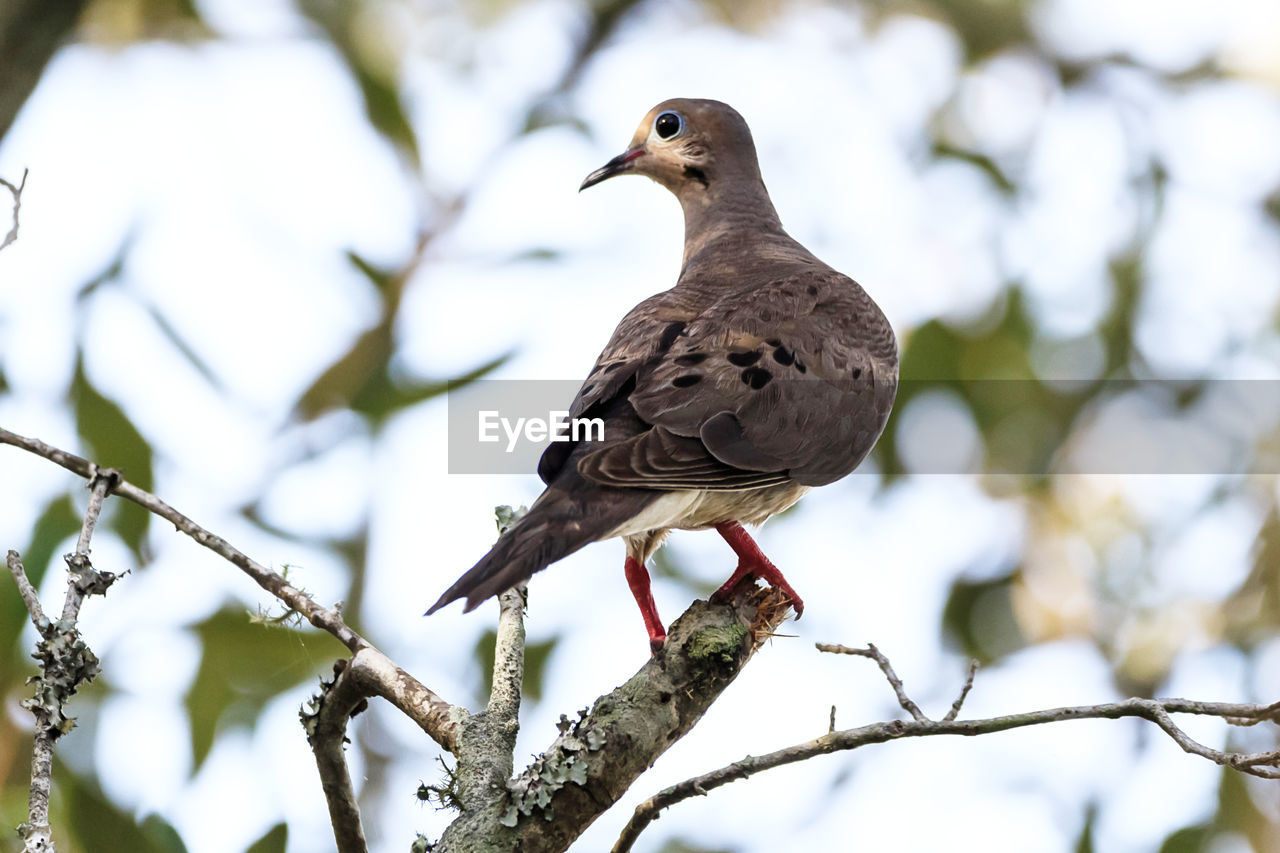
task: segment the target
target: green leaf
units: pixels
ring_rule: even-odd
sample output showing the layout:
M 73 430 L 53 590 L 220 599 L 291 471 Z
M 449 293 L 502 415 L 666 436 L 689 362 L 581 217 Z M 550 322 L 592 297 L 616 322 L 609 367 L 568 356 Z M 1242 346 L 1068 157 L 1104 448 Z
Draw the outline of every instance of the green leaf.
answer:
M 1166 838 L 1159 848 L 1159 853 L 1202 853 L 1209 849 L 1209 842 L 1213 835 L 1211 828 L 1204 825 L 1198 825 L 1178 830 Z
M 1016 195 L 1017 189 L 1015 185 L 991 157 L 978 152 L 962 148 L 948 142 L 936 140 L 933 145 L 933 155 L 940 159 L 954 159 L 973 165 L 985 173 L 995 187 L 1004 195 L 1010 197 Z
M 1030 45 L 1031 37 L 1027 20 L 1027 3 L 1023 0 L 933 0 L 927 5 L 943 14 L 963 43 L 967 61 L 971 63 L 1015 45 Z M 893 5 L 888 5 L 889 9 L 898 9 Z
M 1109 269 L 1112 282 L 1112 303 L 1107 315 L 1100 324 L 1099 331 L 1106 353 L 1106 375 L 1128 374 L 1130 361 L 1134 354 L 1134 328 L 1143 287 L 1144 273 L 1141 254 L 1135 252 L 1111 260 Z
M 159 309 L 149 301 L 143 301 L 142 305 L 151 317 L 157 328 L 169 342 L 206 381 L 212 388 L 225 393 L 226 388 L 222 381 L 213 370 L 199 355 L 173 326 Z
M 78 289 L 76 296 L 77 302 L 82 303 L 95 293 L 98 289 L 108 284 L 116 282 L 121 276 L 126 258 L 132 246 L 134 236 L 130 234 L 125 238 L 116 254 L 104 269 Z
M 1076 843 L 1074 853 L 1095 853 L 1095 846 L 1094 837 L 1096 821 L 1098 813 L 1098 806 L 1096 802 L 1090 802 L 1086 808 L 1084 823 Z
M 142 833 L 151 840 L 156 850 L 169 851 L 169 853 L 187 853 L 187 848 L 181 836 L 173 826 L 157 814 L 153 813 L 143 819 L 141 826 Z
M 201 663 L 185 701 L 191 723 L 193 772 L 197 771 L 211 749 L 215 735 L 228 727 L 251 727 L 271 699 L 325 670 L 333 655 L 341 649 L 336 640 L 321 632 L 296 630 L 253 623 L 243 610 L 227 608 L 219 611 L 194 628 L 203 645 Z
M 341 55 L 355 79 L 363 97 L 366 115 L 374 128 L 412 160 L 415 167 L 421 162 L 416 137 L 408 121 L 395 79 L 396 65 L 393 46 L 371 23 L 361 4 L 338 2 L 334 0 L 305 0 L 300 5 L 301 11 L 322 28 Z
M 304 421 L 310 421 L 330 411 L 350 408 L 357 395 L 364 394 L 368 386 L 386 382 L 386 372 L 392 349 L 390 324 L 381 323 L 358 337 L 349 350 L 321 374 L 299 399 L 294 410 L 294 416 Z
M 288 833 L 288 824 L 283 822 L 274 826 L 263 836 L 246 850 L 246 853 L 285 853 L 287 845 Z
M 50 819 L 56 828 L 64 823 L 68 830 L 80 843 L 79 849 L 103 853 L 186 853 L 186 848 L 175 829 L 157 815 L 149 815 L 141 825 L 129 814 L 109 800 L 95 782 L 75 774 L 64 764 L 57 762 L 54 769 L 56 784 L 54 803 L 60 813 Z
M 70 395 L 79 434 L 88 447 L 91 461 L 103 466 L 118 469 L 126 479 L 138 487 L 148 491 L 153 489 L 153 454 L 149 445 L 118 405 L 97 391 L 87 377 L 82 352 L 77 359 Z M 119 535 L 142 563 L 148 560 L 145 542 L 151 514 L 131 502 L 116 500 L 109 503 L 108 526 Z
M 981 664 L 986 665 L 1025 647 L 1028 642 L 1020 628 L 1012 607 L 1011 588 L 1018 575 L 1017 570 L 990 580 L 973 581 L 960 579 L 953 582 L 943 613 L 943 633 L 948 643 L 962 651 L 966 656 L 977 659 Z
M 353 251 L 347 251 L 346 255 L 350 263 L 354 266 L 383 294 L 391 294 L 399 278 L 395 271 L 377 267 Z

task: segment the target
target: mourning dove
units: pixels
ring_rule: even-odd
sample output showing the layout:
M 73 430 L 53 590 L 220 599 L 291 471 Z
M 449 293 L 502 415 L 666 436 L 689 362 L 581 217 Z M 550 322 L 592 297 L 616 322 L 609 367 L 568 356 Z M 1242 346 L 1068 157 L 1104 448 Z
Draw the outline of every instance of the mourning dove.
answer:
M 572 403 L 570 418 L 602 418 L 604 439 L 554 442 L 542 457 L 537 470 L 547 487 L 524 518 L 501 537 L 492 550 L 446 591 L 427 613 L 465 596 L 466 611 L 592 542 L 621 536 L 626 542 L 625 574 L 642 614 L 653 652 L 661 648 L 666 632 L 654 605 L 645 563 L 670 529 L 716 529 L 738 556 L 738 567 L 711 600 L 723 600 L 742 581 L 755 576 L 784 591 L 799 617 L 804 603 L 743 529 L 791 506 L 812 487 L 831 483 L 851 473 L 869 452 L 885 426 L 897 388 L 897 347 L 892 328 L 876 304 L 855 281 L 828 267 L 784 232 L 762 180 L 752 137 L 742 116 L 726 104 L 710 100 L 672 99 L 653 107 L 641 122 L 627 150 L 587 176 L 581 190 L 620 174 L 646 175 L 671 191 L 682 205 L 685 221 L 684 263 L 676 286 L 641 302 L 622 319 Z

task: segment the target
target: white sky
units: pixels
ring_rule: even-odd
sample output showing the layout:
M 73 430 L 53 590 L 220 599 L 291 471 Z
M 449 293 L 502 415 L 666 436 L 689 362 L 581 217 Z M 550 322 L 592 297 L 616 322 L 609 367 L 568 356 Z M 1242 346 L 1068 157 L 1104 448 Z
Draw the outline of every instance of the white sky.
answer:
M 1043 328 L 1066 340 L 1088 334 L 1110 305 L 1104 267 L 1144 215 L 1128 194 L 1138 153 L 1157 149 L 1172 173 L 1167 212 L 1154 241 L 1138 346 L 1158 371 L 1230 375 L 1267 362 L 1280 273 L 1280 243 L 1255 205 L 1280 180 L 1278 92 L 1254 81 L 1170 88 L 1132 69 L 1066 93 L 1033 57 L 1011 53 L 964 72 L 957 39 L 939 23 L 904 15 L 870 30 L 858 15 L 805 5 L 756 35 L 729 33 L 682 6 L 655 8 L 598 57 L 571 100 L 592 138 L 555 126 L 506 144 L 516 106 L 553 79 L 576 8 L 560 1 L 525 4 L 482 36 L 465 71 L 425 51 L 406 64 L 405 80 L 433 191 L 477 187 L 466 214 L 410 285 L 398 330 L 398 363 L 411 374 L 448 377 L 517 346 L 503 377 L 567 379 L 583 375 L 623 312 L 676 277 L 682 228 L 676 203 L 648 181 L 620 180 L 578 196 L 580 178 L 620 150 L 649 106 L 676 94 L 726 100 L 752 123 L 767 183 L 788 229 L 826 261 L 862 281 L 904 336 L 926 319 L 977 317 L 1010 276 L 1024 280 Z M 443 400 L 401 414 L 374 446 L 342 418 L 280 432 L 290 402 L 375 319 L 377 307 L 343 251 L 393 265 L 412 249 L 418 190 L 363 119 L 356 89 L 327 46 L 307 38 L 286 6 L 206 3 L 211 21 L 241 39 L 193 46 L 71 47 L 60 53 L 0 151 L 0 176 L 31 168 L 19 242 L 0 253 L 0 361 L 13 392 L 0 398 L 0 424 L 72 449 L 76 427 L 61 402 L 74 358 L 72 329 L 88 323 L 86 358 L 95 385 L 122 403 L 158 452 L 156 492 L 264 563 L 299 565 L 304 585 L 325 602 L 343 595 L 344 573 L 332 556 L 263 535 L 231 511 L 264 488 L 269 519 L 300 534 L 350 532 L 368 500 L 374 509 L 367 604 L 374 642 L 445 697 L 466 703 L 477 680 L 470 649 L 495 612 L 420 614 L 493 540 L 492 506 L 535 498 L 537 478 L 448 476 Z M 936 639 L 947 586 L 956 575 L 989 575 L 1017 561 L 1031 524 L 1017 495 L 996 501 L 968 477 L 920 476 L 875 494 L 872 477 L 855 477 L 810 495 L 791 519 L 765 527 L 759 540 L 809 603 L 804 619 L 762 652 L 692 734 L 676 745 L 574 849 L 607 849 L 636 802 L 685 777 L 823 733 L 832 703 L 843 727 L 894 715 L 891 694 L 870 662 L 817 655 L 812 642 L 878 643 L 928 710 L 948 707 L 964 665 Z M 977 739 L 889 744 L 773 772 L 676 807 L 645 834 L 640 851 L 676 836 L 735 850 L 1069 851 L 1087 802 L 1103 802 L 1095 844 L 1100 853 L 1153 852 L 1166 834 L 1213 812 L 1217 769 L 1131 723 L 1076 723 Z M 179 826 L 194 853 L 241 849 L 283 816 L 290 820 L 290 853 L 332 849 L 324 803 L 296 713 L 311 684 L 274 701 L 255 731 L 223 738 L 193 781 L 181 702 L 200 655 L 189 626 L 233 598 L 254 607 L 265 597 L 230 567 L 156 524 L 156 562 L 86 607 L 83 628 L 117 688 L 97 719 L 96 763 L 108 794 L 144 814 L 157 810 Z M 517 757 L 539 752 L 555 737 L 554 721 L 626 680 L 648 653 L 622 574 L 620 544 L 593 545 L 538 576 L 531 589 L 530 640 L 560 636 L 542 702 L 525 708 Z M 1280 17 L 1266 0 L 1219 4 L 1049 0 L 1036 23 L 1054 49 L 1078 58 L 1124 51 L 1173 72 L 1214 56 L 1251 73 L 1273 72 Z M 1038 645 L 981 674 L 967 713 L 982 715 L 1117 698 L 1107 661 L 1086 641 Z M 1246 569 L 1259 518 L 1245 503 L 1220 507 L 1169 545 L 1155 567 L 1175 595 L 1217 601 Z M 417 830 L 437 836 L 449 817 L 414 805 L 412 790 L 436 774 L 434 747 L 394 714 L 379 713 L 384 749 L 396 752 L 390 799 L 370 827 L 377 850 L 404 850 Z M 1209 486 L 1192 478 L 1071 480 L 1063 499 L 1095 508 L 1118 494 L 1153 526 L 1199 504 Z M 997 197 L 970 167 L 925 158 L 927 122 L 959 87 L 949 120 L 970 129 L 972 146 L 1024 176 L 1028 191 L 1014 203 Z M 48 463 L 3 453 L 0 542 L 25 543 L 37 510 L 68 481 Z M 1210 638 L 1178 658 L 1169 691 L 1228 701 L 1251 697 L 1246 663 Z M 683 533 L 668 546 L 707 583 L 728 575 L 733 559 L 715 535 Z M 161 310 L 228 389 L 212 389 L 156 331 L 145 306 Z M 103 268 L 131 232 L 124 282 L 74 308 L 75 289 Z M 667 620 L 687 606 L 689 590 L 659 579 L 654 594 Z M 122 546 L 99 536 L 94 560 L 110 569 L 131 565 Z M 330 450 L 280 474 L 272 460 L 310 443 Z M 557 250 L 556 261 L 499 262 L 533 247 Z M 917 416 L 968 418 L 936 399 Z M 1188 728 L 1220 747 L 1226 732 Z M 1202 574 L 1206 552 L 1221 566 L 1211 581 Z

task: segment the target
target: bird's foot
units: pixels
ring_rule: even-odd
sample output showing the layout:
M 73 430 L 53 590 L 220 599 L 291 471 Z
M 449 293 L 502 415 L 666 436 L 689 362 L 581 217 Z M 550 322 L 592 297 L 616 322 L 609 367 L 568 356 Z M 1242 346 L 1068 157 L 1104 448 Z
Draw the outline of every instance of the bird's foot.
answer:
M 774 588 L 782 591 L 787 596 L 798 620 L 803 613 L 804 603 L 779 570 L 763 553 L 742 527 L 734 521 L 715 526 L 717 530 L 739 557 L 739 563 L 733 574 L 711 597 L 712 603 L 722 603 L 728 601 L 732 593 L 742 583 L 759 578 Z
M 731 599 L 733 592 L 745 583 L 752 583 L 758 578 L 765 581 L 769 586 L 780 590 L 787 596 L 798 620 L 803 613 L 804 602 L 776 567 L 770 562 L 766 560 L 764 565 L 740 562 L 732 576 L 711 596 L 710 601 L 717 604 L 726 603 Z
M 663 647 L 666 637 L 665 628 L 659 616 L 651 593 L 650 578 L 647 569 L 635 559 L 629 556 L 625 560 L 625 573 L 630 588 L 640 609 L 649 639 L 651 654 L 656 655 Z

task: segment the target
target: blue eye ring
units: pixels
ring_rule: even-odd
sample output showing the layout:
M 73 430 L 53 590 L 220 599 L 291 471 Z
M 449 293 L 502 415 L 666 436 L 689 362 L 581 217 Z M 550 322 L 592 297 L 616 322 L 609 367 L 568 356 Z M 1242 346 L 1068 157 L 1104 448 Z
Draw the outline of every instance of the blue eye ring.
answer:
M 661 139 L 668 140 L 674 138 L 683 132 L 685 125 L 684 119 L 680 114 L 673 111 L 664 111 L 655 118 L 652 131 Z

